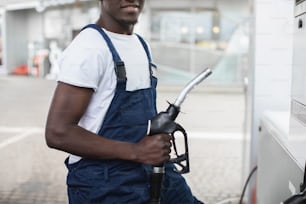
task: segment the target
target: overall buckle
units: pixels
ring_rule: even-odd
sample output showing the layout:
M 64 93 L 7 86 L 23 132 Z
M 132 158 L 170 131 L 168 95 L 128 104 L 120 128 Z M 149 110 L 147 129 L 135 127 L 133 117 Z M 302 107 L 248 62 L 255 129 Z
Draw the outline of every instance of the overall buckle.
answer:
M 118 61 L 120 62 L 116 62 L 115 65 L 115 70 L 117 77 L 117 79 L 124 80 L 128 79 L 126 78 L 126 74 L 125 65 L 123 61 Z

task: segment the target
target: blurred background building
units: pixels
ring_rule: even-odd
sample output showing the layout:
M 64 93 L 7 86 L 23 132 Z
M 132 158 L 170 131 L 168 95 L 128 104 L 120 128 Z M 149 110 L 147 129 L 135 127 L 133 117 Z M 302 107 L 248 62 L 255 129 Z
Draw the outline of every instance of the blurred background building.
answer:
M 215 69 L 215 74 L 209 80 L 210 84 L 225 86 L 241 87 L 246 72 L 248 60 L 249 26 L 249 11 L 248 2 L 244 0 L 235 0 L 231 1 L 223 0 L 208 0 L 204 1 L 198 0 L 147 0 L 145 9 L 137 26 L 136 31 L 144 36 L 150 43 L 154 58 L 160 69 L 160 82 L 167 84 L 180 84 L 202 70 L 207 67 Z M 95 22 L 99 15 L 98 1 L 94 0 L 41 0 L 31 1 L 5 0 L 0 2 L 0 14 L 2 47 L 4 51 L 1 57 L 3 65 L 2 72 L 12 73 L 17 68 L 28 67 L 30 74 L 45 77 L 50 71 L 50 61 L 49 57 L 51 52 L 50 43 L 57 44 L 58 48 L 62 50 L 67 46 L 84 25 Z

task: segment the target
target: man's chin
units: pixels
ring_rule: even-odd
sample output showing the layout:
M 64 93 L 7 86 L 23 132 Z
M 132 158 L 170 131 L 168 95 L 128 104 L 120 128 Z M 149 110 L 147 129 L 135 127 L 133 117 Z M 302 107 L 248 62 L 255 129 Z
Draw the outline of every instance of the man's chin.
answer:
M 136 24 L 137 24 L 138 20 L 139 19 L 129 18 L 131 19 L 126 18 L 126 19 L 120 21 L 124 24 L 127 25 L 132 26 Z

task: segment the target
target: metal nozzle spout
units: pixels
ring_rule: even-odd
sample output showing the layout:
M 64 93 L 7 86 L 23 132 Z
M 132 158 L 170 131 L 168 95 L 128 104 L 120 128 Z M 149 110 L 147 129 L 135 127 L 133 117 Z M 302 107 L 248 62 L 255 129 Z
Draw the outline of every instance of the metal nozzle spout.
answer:
M 212 72 L 209 68 L 207 68 L 190 81 L 184 88 L 181 92 L 177 99 L 176 100 L 173 105 L 179 108 L 184 101 L 189 92 L 198 84 L 200 83 L 209 76 Z

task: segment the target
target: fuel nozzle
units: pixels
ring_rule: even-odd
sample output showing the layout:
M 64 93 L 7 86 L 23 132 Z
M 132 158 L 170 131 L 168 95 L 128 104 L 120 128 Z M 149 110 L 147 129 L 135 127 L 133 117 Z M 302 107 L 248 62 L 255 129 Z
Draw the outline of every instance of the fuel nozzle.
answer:
M 174 121 L 177 117 L 180 111 L 180 107 L 175 106 L 175 105 L 168 102 L 169 104 L 169 105 L 166 111 L 168 113 L 169 117 L 170 120 Z

